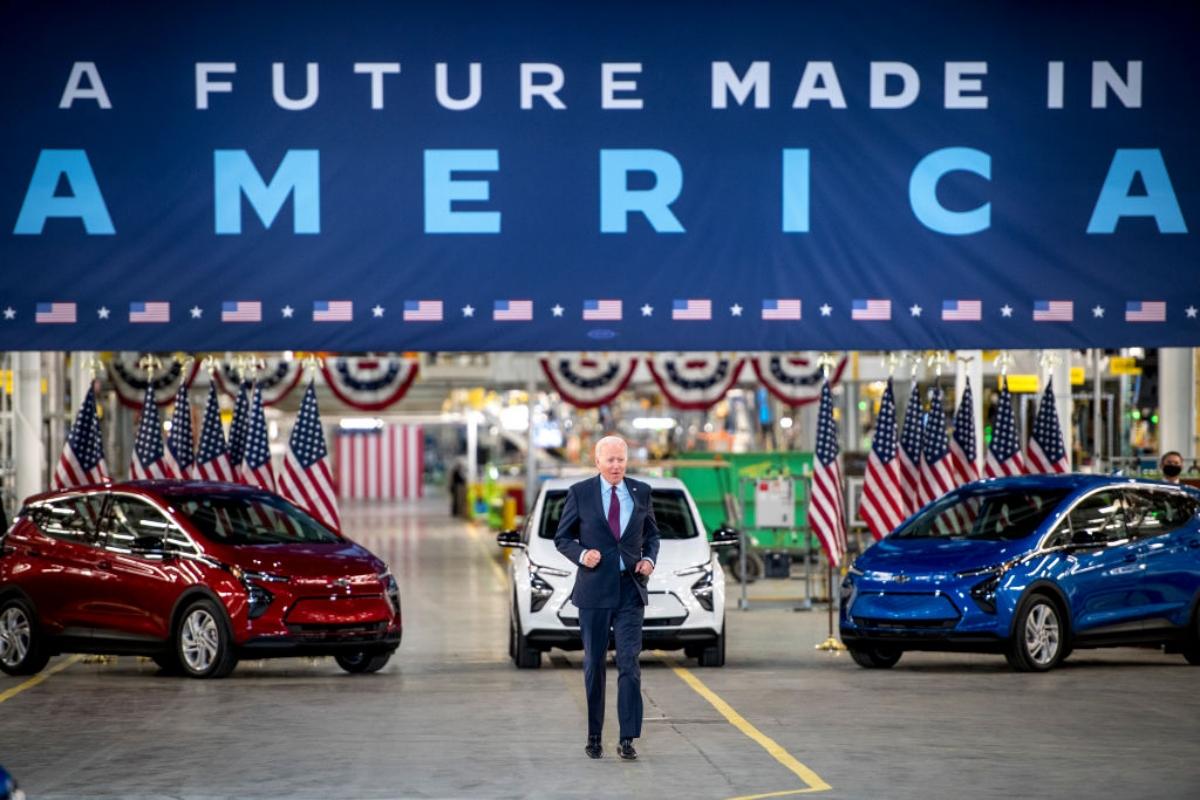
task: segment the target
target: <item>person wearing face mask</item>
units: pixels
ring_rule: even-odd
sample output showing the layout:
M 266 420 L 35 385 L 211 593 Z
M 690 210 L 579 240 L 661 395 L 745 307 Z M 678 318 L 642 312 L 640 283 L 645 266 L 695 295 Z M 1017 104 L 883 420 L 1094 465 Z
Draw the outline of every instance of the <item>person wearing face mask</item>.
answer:
M 1160 466 L 1164 481 L 1174 484 L 1179 484 L 1183 466 L 1183 459 L 1181 454 L 1177 451 L 1169 451 L 1161 457 Z

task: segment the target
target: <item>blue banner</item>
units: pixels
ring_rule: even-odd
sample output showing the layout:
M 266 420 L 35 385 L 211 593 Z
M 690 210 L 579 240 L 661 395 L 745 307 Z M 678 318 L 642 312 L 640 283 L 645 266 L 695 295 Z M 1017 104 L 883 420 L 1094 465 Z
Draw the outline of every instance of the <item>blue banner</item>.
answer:
M 5 3 L 0 11 L 0 108 L 0 349 L 256 350 L 769 350 L 1200 345 L 1200 151 L 1195 144 L 1200 92 L 1193 53 L 1200 34 L 1200 7 L 1193 3 L 642 2 L 594 3 Z

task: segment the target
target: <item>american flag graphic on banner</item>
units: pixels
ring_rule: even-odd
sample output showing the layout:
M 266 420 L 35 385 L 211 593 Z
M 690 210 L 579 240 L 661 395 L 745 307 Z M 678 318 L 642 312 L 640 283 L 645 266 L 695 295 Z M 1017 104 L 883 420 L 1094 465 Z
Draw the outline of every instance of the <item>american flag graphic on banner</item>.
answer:
M 239 483 L 244 482 L 244 477 L 242 467 L 244 459 L 249 420 L 249 412 L 251 385 L 247 382 L 242 382 L 235 403 L 233 416 L 230 427 L 228 452 L 232 475 L 232 480 Z
M 245 448 L 242 466 L 242 483 L 271 491 L 275 491 L 275 480 L 272 468 L 267 429 L 261 388 L 255 386 L 247 415 Z
M 900 468 L 896 408 L 891 377 L 889 378 L 881 402 L 871 449 L 868 458 L 860 508 L 860 515 L 867 525 L 875 539 L 881 539 L 897 527 L 909 515 Z
M 88 391 L 74 420 L 53 477 L 53 488 L 65 489 L 83 485 L 110 481 L 104 456 L 100 425 L 95 401 L 94 386 L 89 386 Z
M 801 319 L 801 299 L 790 298 L 792 299 L 766 299 L 762 300 L 761 319 L 769 321 L 797 321 Z
M 897 456 L 907 514 L 913 513 L 921 507 L 920 492 L 920 476 L 919 467 L 923 448 L 924 418 L 918 383 L 914 379 L 911 393 L 906 407 L 899 448 Z
M 1039 300 L 1034 302 L 1033 315 L 1033 322 L 1071 322 L 1073 318 L 1073 301 L 1055 300 Z
M 235 482 L 235 475 L 230 462 L 225 436 L 222 427 L 216 384 L 214 380 L 211 384 L 204 412 L 196 468 L 199 478 L 206 481 L 225 482 Z
M 920 466 L 921 505 L 925 505 L 956 488 L 957 484 L 954 466 L 950 454 L 949 442 L 946 429 L 943 394 L 941 387 L 935 384 L 932 392 L 929 414 L 924 433 L 922 456 Z
M 586 321 L 618 321 L 622 319 L 622 301 L 609 299 L 590 299 L 583 302 L 582 318 Z
M 493 321 L 531 321 L 533 317 L 533 304 L 531 300 L 495 300 L 493 307 Z
M 262 314 L 261 301 L 224 301 L 222 305 L 221 321 L 225 323 L 238 322 L 261 322 Z
M 403 306 L 403 320 L 407 322 L 424 321 L 443 321 L 443 300 L 406 300 Z
M 161 423 L 153 388 L 149 385 L 146 390 L 140 422 L 131 459 L 130 472 L 132 480 L 161 479 L 168 477 L 165 461 Z
M 943 300 L 941 319 L 945 321 L 982 321 L 982 304 L 980 300 Z
M 1027 448 L 1027 468 L 1029 473 L 1064 473 L 1069 471 L 1070 465 L 1060 425 L 1051 378 L 1048 382 L 1037 411 Z
M 334 531 L 341 530 L 336 488 L 334 484 L 324 435 L 320 420 L 314 383 L 311 379 L 304 396 L 296 423 L 292 430 L 278 481 L 280 494 Z
M 978 479 L 976 435 L 974 421 L 972 389 L 968 378 L 954 418 L 954 428 L 950 443 L 951 456 L 953 460 L 957 483 L 961 484 L 970 482 Z
M 711 319 L 711 299 L 675 299 L 672 305 L 672 320 L 680 320 L 704 321 Z
M 423 496 L 424 441 L 422 428 L 417 425 L 385 425 L 381 428 L 365 431 L 340 431 L 337 440 L 337 468 L 339 497 L 346 499 L 387 500 L 392 499 L 414 499 Z
M 147 301 L 145 302 L 131 302 L 129 310 L 129 323 L 168 323 L 170 319 L 170 302 Z
M 1000 395 L 994 413 L 992 440 L 988 449 L 984 472 L 984 476 L 989 478 L 1010 476 L 1024 474 L 1025 470 L 1018 432 L 1016 428 L 1011 396 L 1006 376 L 1002 378 Z
M 53 302 L 51 303 L 37 303 L 35 311 L 35 323 L 40 324 L 71 324 L 76 322 L 76 304 L 72 302 Z
M 183 480 L 191 480 L 196 478 L 194 445 L 188 383 L 182 381 L 176 396 L 170 431 L 167 440 L 167 447 L 165 458 L 168 477 Z
M 1166 301 L 1128 301 L 1126 304 L 1125 317 L 1126 322 L 1166 322 Z
M 349 322 L 353 320 L 353 305 L 352 301 L 341 300 L 313 301 L 312 321 L 317 322 Z
M 864 321 L 886 321 L 891 319 L 891 301 L 884 299 L 856 299 L 852 301 L 851 316 L 853 320 Z
M 845 553 L 847 545 L 843 494 L 840 465 L 838 459 L 839 450 L 837 430 L 833 417 L 833 400 L 827 380 L 822 387 L 815 444 L 815 461 L 812 479 L 808 518 L 810 526 L 819 539 L 832 567 L 838 567 Z

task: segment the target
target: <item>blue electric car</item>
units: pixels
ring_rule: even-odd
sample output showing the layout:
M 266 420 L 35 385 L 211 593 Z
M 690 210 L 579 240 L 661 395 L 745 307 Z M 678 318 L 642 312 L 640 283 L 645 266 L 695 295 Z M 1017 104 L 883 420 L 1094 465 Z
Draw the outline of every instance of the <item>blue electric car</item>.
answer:
M 966 485 L 926 506 L 854 561 L 841 587 L 840 632 L 855 661 L 865 668 L 891 668 L 906 650 L 945 650 L 1004 653 L 1013 669 L 1040 672 L 1055 667 L 1075 648 L 1136 645 L 1162 646 L 1200 665 L 1200 492 L 1167 484 L 1108 476 L 1060 475 L 985 480 Z

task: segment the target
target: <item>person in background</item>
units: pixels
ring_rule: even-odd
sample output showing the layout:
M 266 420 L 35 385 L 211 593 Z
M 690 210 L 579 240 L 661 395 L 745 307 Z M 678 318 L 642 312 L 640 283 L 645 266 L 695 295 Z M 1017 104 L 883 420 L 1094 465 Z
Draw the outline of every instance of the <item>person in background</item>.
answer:
M 1183 468 L 1183 456 L 1177 451 L 1169 451 L 1161 456 L 1160 467 L 1164 481 L 1174 484 L 1179 484 L 1181 475 Z

